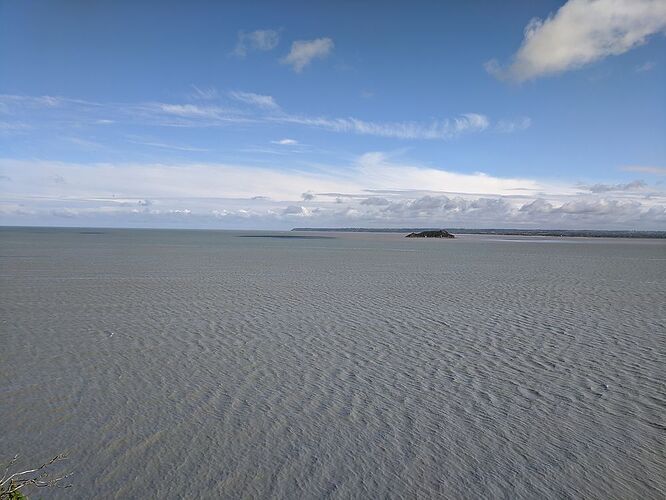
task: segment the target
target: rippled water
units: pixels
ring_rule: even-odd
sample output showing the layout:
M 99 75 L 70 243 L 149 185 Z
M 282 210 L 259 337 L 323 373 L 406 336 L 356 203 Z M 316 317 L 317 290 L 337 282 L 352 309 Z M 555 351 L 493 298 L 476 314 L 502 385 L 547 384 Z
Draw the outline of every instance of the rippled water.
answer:
M 0 231 L 0 333 L 0 430 L 3 460 L 19 452 L 25 464 L 34 464 L 64 450 L 70 455 L 63 470 L 74 470 L 73 489 L 40 492 L 40 498 L 195 498 L 240 497 L 319 498 L 441 497 L 456 498 L 664 498 L 666 485 L 666 242 L 645 240 L 559 239 L 552 245 L 542 239 L 466 236 L 451 240 L 407 240 L 396 234 L 326 234 L 334 239 L 238 237 L 240 232 L 4 229 Z

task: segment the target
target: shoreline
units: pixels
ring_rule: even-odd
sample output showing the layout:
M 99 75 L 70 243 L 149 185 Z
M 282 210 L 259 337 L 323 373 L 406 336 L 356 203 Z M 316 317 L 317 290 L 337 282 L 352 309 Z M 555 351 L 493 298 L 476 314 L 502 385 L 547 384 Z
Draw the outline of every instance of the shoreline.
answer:
M 473 234 L 507 236 L 534 236 L 557 237 L 580 237 L 619 238 L 637 238 L 666 239 L 666 231 L 618 230 L 584 230 L 512 229 L 480 229 L 458 228 L 443 228 L 451 234 Z M 290 231 L 307 232 L 340 232 L 383 233 L 407 233 L 437 230 L 440 228 L 294 228 Z

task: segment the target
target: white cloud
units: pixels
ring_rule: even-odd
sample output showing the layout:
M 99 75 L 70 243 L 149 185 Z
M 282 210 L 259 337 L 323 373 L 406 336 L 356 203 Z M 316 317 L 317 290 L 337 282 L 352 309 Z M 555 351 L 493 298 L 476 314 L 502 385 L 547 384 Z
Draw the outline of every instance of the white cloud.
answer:
M 276 200 L 298 201 L 304 192 L 344 192 L 355 191 L 359 188 L 356 182 L 344 180 L 333 174 L 284 171 L 262 167 L 216 163 L 191 163 L 170 165 L 157 163 L 86 164 L 66 163 L 51 161 L 0 160 L 0 173 L 12 178 L 11 187 L 3 188 L 3 197 L 41 196 L 51 199 L 148 199 L 155 200 L 166 198 L 249 199 L 259 195 Z M 55 183 L 52 179 L 66 178 L 68 183 Z
M 278 45 L 280 37 L 279 32 L 274 30 L 257 30 L 250 32 L 239 32 L 238 36 L 237 45 L 232 53 L 238 57 L 244 57 L 251 51 L 269 51 L 274 49 Z
M 299 40 L 293 42 L 290 51 L 280 62 L 291 65 L 295 72 L 299 73 L 316 58 L 322 59 L 328 56 L 334 48 L 334 43 L 332 39 L 328 38 L 319 38 L 311 40 Z
M 362 155 L 358 160 L 357 164 L 366 188 L 377 190 L 408 190 L 437 191 L 455 193 L 513 195 L 520 191 L 531 192 L 544 190 L 545 186 L 534 180 L 528 179 L 506 178 L 495 177 L 482 173 L 466 174 L 409 164 L 402 164 L 391 161 L 386 154 L 379 152 L 373 152 Z M 551 191 L 555 187 L 550 185 Z
M 652 35 L 666 30 L 666 3 L 662 0 L 570 0 L 554 14 L 544 20 L 537 18 L 532 19 L 525 28 L 524 39 L 511 64 L 505 68 L 501 68 L 497 61 L 489 61 L 485 66 L 487 71 L 499 77 L 520 82 L 577 68 L 608 56 L 622 54 L 644 43 Z
M 279 107 L 277 103 L 273 97 L 269 95 L 265 95 L 248 92 L 234 91 L 229 94 L 235 100 L 260 108 L 267 109 L 278 109 Z
M 285 139 L 271 141 L 272 144 L 283 145 L 290 146 L 299 144 L 298 143 L 298 141 L 294 139 L 284 138 Z
M 282 215 L 302 217 L 306 217 L 311 215 L 311 211 L 306 207 L 294 205 L 286 206 L 282 211 Z

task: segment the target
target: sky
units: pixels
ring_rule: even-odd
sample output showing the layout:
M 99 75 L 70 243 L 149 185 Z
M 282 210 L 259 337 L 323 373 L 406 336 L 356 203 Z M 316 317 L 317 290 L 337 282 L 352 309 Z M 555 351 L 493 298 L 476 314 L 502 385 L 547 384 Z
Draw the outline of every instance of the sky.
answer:
M 278 229 L 297 227 L 430 227 L 666 230 L 666 0 L 470 1 L 466 2 L 408 1 L 269 2 L 249 1 L 66 1 L 0 0 L 0 225 Z

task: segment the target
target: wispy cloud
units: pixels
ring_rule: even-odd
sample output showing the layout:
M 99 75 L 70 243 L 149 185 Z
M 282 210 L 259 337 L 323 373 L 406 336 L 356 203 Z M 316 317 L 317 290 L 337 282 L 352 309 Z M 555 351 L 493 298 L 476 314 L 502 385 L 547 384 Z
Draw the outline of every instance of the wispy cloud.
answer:
M 284 138 L 285 139 L 271 141 L 272 144 L 274 144 L 286 146 L 290 146 L 297 145 L 298 141 L 294 139 Z
M 239 32 L 236 46 L 233 51 L 234 56 L 244 58 L 249 52 L 256 51 L 270 51 L 277 47 L 280 37 L 279 31 L 267 29 L 269 30 L 257 30 L 250 32 Z
M 278 109 L 279 107 L 277 103 L 273 97 L 269 95 L 255 94 L 257 93 L 238 91 L 231 91 L 229 94 L 233 99 L 256 107 L 267 109 Z
M 327 38 L 319 38 L 311 40 L 301 40 L 293 41 L 290 52 L 280 61 L 284 64 L 291 65 L 295 72 L 299 73 L 315 59 L 322 59 L 327 57 L 332 51 L 334 47 L 333 39 Z
M 407 140 L 450 140 L 465 134 L 479 133 L 489 129 L 504 132 L 517 132 L 530 126 L 531 120 L 526 117 L 513 120 L 500 120 L 495 123 L 486 115 L 479 113 L 464 113 L 458 116 L 428 122 L 408 121 L 375 121 L 352 117 L 341 118 L 320 116 L 310 116 L 287 112 L 280 107 L 272 96 L 242 91 L 235 91 L 227 94 L 236 104 L 241 103 L 248 106 L 221 105 L 217 100 L 195 103 L 168 103 L 160 102 L 138 103 L 96 103 L 59 98 L 60 105 L 54 109 L 38 97 L 0 96 L 0 104 L 5 104 L 8 109 L 5 114 L 20 117 L 31 126 L 61 128 L 71 126 L 78 129 L 84 124 L 115 124 L 126 123 L 170 127 L 207 127 L 226 126 L 230 124 L 271 124 L 294 125 L 323 129 L 339 133 L 349 133 Z
M 320 117 L 315 118 L 292 115 L 286 115 L 269 119 L 290 123 L 322 128 L 333 131 L 402 139 L 450 139 L 465 133 L 480 132 L 488 128 L 490 121 L 485 115 L 474 113 L 467 113 L 455 118 L 427 123 L 411 122 L 377 122 L 367 121 L 355 118 L 342 118 L 332 119 Z
M 30 96 L 4 95 L 1 97 L 17 102 L 21 102 L 29 106 L 36 107 L 56 108 L 69 101 L 69 100 L 61 97 L 49 96 L 48 95 L 31 97 Z M 82 102 L 81 100 L 76 102 Z
M 639 73 L 643 72 L 647 72 L 652 70 L 656 67 L 656 63 L 652 61 L 647 61 L 642 64 L 635 67 L 635 71 Z
M 644 181 L 640 180 L 635 180 L 629 183 L 617 184 L 605 184 L 599 183 L 592 185 L 585 185 L 581 186 L 582 188 L 590 191 L 594 193 L 616 192 L 629 191 L 635 191 L 643 189 L 647 187 L 647 185 Z
M 257 120 L 242 111 L 213 104 L 202 105 L 198 104 L 164 103 L 155 102 L 151 103 L 130 104 L 132 103 L 112 104 L 107 106 L 108 113 L 117 115 L 119 119 L 124 118 L 124 122 L 128 122 L 171 127 L 206 127 L 226 125 L 230 123 L 249 123 Z
M 189 104 L 156 104 L 157 109 L 167 114 L 190 118 L 193 117 L 216 118 L 220 117 L 221 108 L 215 107 L 205 107 Z
M 661 176 L 662 175 L 666 175 L 666 167 L 648 166 L 640 166 L 635 165 L 631 166 L 626 166 L 620 167 L 620 170 L 631 172 L 643 173 L 648 174 L 657 175 Z
M 612 55 L 618 55 L 646 42 L 649 37 L 666 29 L 666 3 L 662 0 L 570 0 L 555 13 L 545 19 L 535 18 L 530 21 L 525 29 L 523 42 L 510 64 L 504 68 L 495 60 L 485 63 L 486 70 L 498 77 L 519 82 L 558 73 L 577 68 Z
M 148 141 L 129 138 L 128 141 L 134 144 L 147 146 L 157 148 L 177 151 L 190 152 L 206 152 L 210 151 L 209 149 L 193 147 L 191 146 L 181 145 L 152 141 Z
M 99 106 L 99 104 L 94 102 L 80 99 L 66 98 L 67 97 L 46 95 L 40 96 L 36 96 L 13 94 L 0 94 L 0 102 L 4 107 L 13 106 L 23 109 L 33 109 L 56 108 L 74 105 L 84 106 L 88 108 Z
M 64 137 L 63 140 L 75 145 L 80 148 L 86 150 L 95 150 L 104 149 L 104 146 L 100 142 L 92 140 L 79 137 Z
M 23 123 L 11 122 L 0 121 L 0 133 L 12 133 L 17 132 L 26 131 L 31 128 L 29 125 Z
M 193 84 L 191 86 L 193 91 L 189 96 L 195 99 L 208 100 L 218 99 L 218 94 L 217 90 L 213 87 L 200 87 Z
M 497 122 L 495 128 L 498 132 L 507 133 L 511 133 L 528 129 L 532 123 L 531 119 L 528 117 L 523 117 L 513 120 L 502 119 Z

